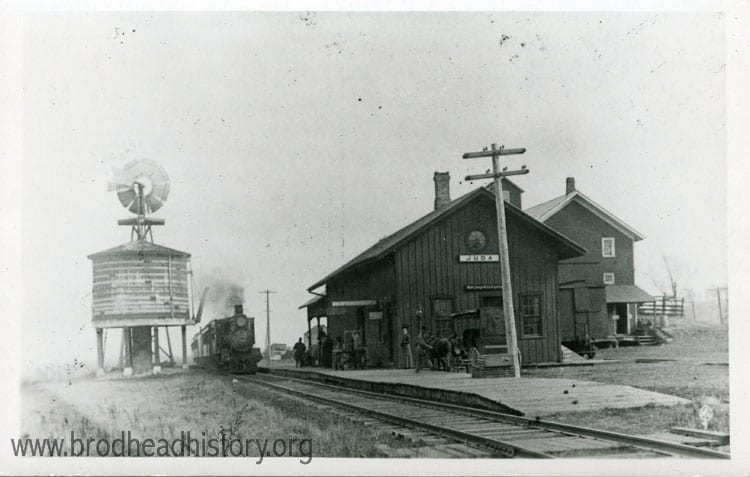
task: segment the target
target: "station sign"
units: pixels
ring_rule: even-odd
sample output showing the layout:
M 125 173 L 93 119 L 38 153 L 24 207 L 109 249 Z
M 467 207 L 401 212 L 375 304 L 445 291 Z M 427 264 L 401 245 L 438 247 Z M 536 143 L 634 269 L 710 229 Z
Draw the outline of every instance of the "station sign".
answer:
M 327 316 L 337 316 L 346 315 L 352 308 L 367 307 L 375 306 L 378 302 L 374 300 L 343 300 L 341 301 L 332 301 L 330 307 L 327 307 L 325 311 Z
M 350 300 L 346 301 L 332 301 L 331 304 L 334 307 L 356 307 L 373 306 L 378 303 L 374 300 Z
M 349 309 L 342 307 L 333 308 L 335 307 L 329 307 L 325 309 L 325 312 L 326 316 L 336 316 L 345 315 Z
M 368 317 L 371 320 L 382 320 L 383 318 L 383 312 L 377 311 L 375 312 L 369 312 Z
M 484 284 L 468 284 L 464 286 L 464 290 L 470 292 L 491 291 L 498 291 L 502 290 L 502 285 Z
M 459 257 L 459 263 L 474 263 L 478 262 L 482 263 L 493 262 L 499 262 L 499 254 L 460 254 Z

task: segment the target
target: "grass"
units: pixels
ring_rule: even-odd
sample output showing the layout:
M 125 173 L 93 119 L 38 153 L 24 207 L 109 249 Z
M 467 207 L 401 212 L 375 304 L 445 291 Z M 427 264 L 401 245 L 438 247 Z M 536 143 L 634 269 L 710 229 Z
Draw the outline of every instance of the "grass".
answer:
M 167 376 L 101 380 L 80 380 L 58 383 L 38 383 L 22 387 L 22 433 L 33 438 L 54 437 L 69 437 L 71 429 L 84 438 L 116 438 L 124 431 L 141 440 L 146 438 L 174 440 L 180 437 L 182 431 L 191 433 L 191 437 L 238 439 L 243 442 L 248 439 L 267 440 L 271 446 L 276 440 L 284 440 L 291 451 L 286 456 L 343 457 L 372 457 L 377 455 L 376 444 L 384 444 L 390 447 L 404 446 L 401 442 L 390 436 L 308 405 L 301 405 L 300 399 L 285 397 L 252 384 L 232 383 L 232 378 L 195 371 Z M 258 456 L 261 451 L 251 445 L 247 455 Z M 303 440 L 308 442 L 311 451 L 298 447 Z

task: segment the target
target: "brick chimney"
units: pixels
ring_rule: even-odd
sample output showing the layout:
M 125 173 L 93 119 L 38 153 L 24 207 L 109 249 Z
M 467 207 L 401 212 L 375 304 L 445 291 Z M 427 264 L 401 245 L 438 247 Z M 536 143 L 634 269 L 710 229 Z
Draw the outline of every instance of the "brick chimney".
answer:
M 450 177 L 449 172 L 435 172 L 433 177 L 435 185 L 435 193 L 434 206 L 435 210 L 439 209 L 446 205 L 451 201 L 450 196 Z
M 566 195 L 568 195 L 572 193 L 576 190 L 575 187 L 575 178 L 573 177 L 569 177 L 567 178 L 566 179 Z

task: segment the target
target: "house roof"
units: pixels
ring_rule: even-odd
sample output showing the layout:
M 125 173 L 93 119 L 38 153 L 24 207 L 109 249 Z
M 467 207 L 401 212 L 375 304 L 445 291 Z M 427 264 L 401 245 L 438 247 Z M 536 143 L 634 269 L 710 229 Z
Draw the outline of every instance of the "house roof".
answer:
M 97 258 L 108 255 L 128 255 L 137 254 L 154 255 L 171 256 L 190 257 L 189 253 L 184 252 L 143 240 L 135 240 L 106 250 L 94 253 L 88 256 L 89 259 Z
M 653 296 L 652 296 L 640 288 L 634 285 L 609 285 L 605 287 L 606 299 L 606 303 L 640 303 L 649 302 L 654 300 Z
M 565 207 L 572 202 L 576 202 L 597 216 L 634 241 L 644 240 L 644 236 L 640 233 L 579 191 L 575 190 L 569 194 L 560 196 L 532 207 L 525 210 L 525 212 L 541 222 L 545 222 Z
M 384 238 L 323 278 L 308 288 L 308 292 L 326 283 L 332 278 L 348 270 L 383 258 L 392 252 L 400 245 L 407 241 L 430 225 L 450 215 L 480 196 L 494 200 L 494 194 L 484 187 L 480 187 L 450 202 L 441 208 L 434 210 L 412 223 L 392 234 Z M 531 225 L 542 233 L 557 241 L 561 247 L 561 258 L 570 258 L 584 254 L 585 249 L 563 235 L 524 212 L 520 209 L 505 201 L 506 213 L 516 217 Z

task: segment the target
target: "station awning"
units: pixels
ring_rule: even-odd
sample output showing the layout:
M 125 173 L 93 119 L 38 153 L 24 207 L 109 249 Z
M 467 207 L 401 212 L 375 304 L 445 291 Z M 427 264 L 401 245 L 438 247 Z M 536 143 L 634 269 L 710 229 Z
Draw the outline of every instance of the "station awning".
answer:
M 306 309 L 307 313 L 307 317 L 308 321 L 313 318 L 317 318 L 327 316 L 326 308 L 328 301 L 325 295 L 317 295 L 312 298 L 299 307 L 299 309 Z
M 325 296 L 317 295 L 306 302 L 302 305 L 297 308 L 300 309 L 307 308 L 319 302 L 325 298 Z
M 609 285 L 605 287 L 606 293 L 606 299 L 607 303 L 639 303 L 650 302 L 654 300 L 653 296 L 652 296 L 640 288 L 634 285 Z

